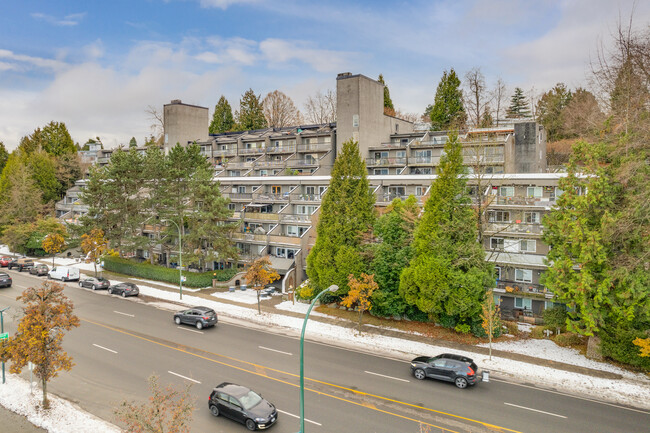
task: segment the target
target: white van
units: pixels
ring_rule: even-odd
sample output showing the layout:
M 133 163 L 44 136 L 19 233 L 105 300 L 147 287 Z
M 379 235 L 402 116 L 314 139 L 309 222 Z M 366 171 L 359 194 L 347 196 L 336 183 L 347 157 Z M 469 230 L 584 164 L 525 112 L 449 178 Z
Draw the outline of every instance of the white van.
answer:
M 49 278 L 55 279 L 59 279 L 63 281 L 79 280 L 80 276 L 79 269 L 74 267 L 64 266 L 56 266 L 50 270 L 48 274 Z

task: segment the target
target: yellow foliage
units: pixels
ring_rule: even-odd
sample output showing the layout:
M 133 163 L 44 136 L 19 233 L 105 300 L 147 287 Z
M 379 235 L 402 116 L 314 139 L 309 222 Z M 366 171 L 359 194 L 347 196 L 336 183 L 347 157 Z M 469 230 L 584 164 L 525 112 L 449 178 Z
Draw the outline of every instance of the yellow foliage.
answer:
M 280 276 L 275 269 L 271 267 L 270 257 L 266 256 L 257 259 L 247 266 L 247 271 L 243 278 L 245 279 L 252 289 L 257 290 L 258 302 L 258 313 L 261 313 L 259 301 L 260 291 L 267 285 L 279 279 Z
M 362 273 L 360 279 L 356 279 L 351 273 L 348 277 L 349 285 L 350 289 L 348 293 L 341 301 L 344 306 L 350 308 L 355 305 L 359 313 L 359 329 L 361 326 L 362 316 L 365 311 L 370 311 L 372 307 L 371 300 L 373 292 L 378 289 L 378 285 L 374 280 L 374 274 L 370 275 Z
M 45 252 L 49 254 L 55 254 L 61 252 L 65 246 L 65 240 L 63 236 L 54 232 L 53 234 L 48 234 L 42 242 L 42 247 Z
M 650 357 L 650 338 L 640 339 L 642 338 L 636 338 L 633 342 L 633 344 L 640 347 L 640 352 L 639 356 L 642 357 Z

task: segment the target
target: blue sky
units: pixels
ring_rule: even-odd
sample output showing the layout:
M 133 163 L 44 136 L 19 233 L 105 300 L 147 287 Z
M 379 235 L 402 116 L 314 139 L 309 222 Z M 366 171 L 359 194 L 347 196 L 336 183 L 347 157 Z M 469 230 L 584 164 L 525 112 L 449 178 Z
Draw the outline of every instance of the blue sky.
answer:
M 151 121 L 145 111 L 148 105 L 160 108 L 172 99 L 213 108 L 220 95 L 225 95 L 236 110 L 241 94 L 250 87 L 263 96 L 277 88 L 292 97 L 299 109 L 313 93 L 335 88 L 336 73 L 349 71 L 375 78 L 382 72 L 396 107 L 406 112 L 421 113 L 432 100 L 442 72 L 452 67 L 461 75 L 474 66 L 481 68 L 490 86 L 501 76 L 511 90 L 517 85 L 534 95 L 561 81 L 572 87 L 587 86 L 588 64 L 601 42 L 606 44 L 620 14 L 626 18 L 632 9 L 633 0 L 535 0 L 323 1 L 211 0 L 12 1 L 0 0 L 0 138 L 10 150 L 16 147 L 21 137 L 52 120 L 66 122 L 74 140 L 83 143 L 90 137 L 100 136 L 106 145 L 115 146 L 135 136 L 140 143 L 150 132 Z M 636 2 L 635 23 L 643 25 L 650 23 L 650 2 Z

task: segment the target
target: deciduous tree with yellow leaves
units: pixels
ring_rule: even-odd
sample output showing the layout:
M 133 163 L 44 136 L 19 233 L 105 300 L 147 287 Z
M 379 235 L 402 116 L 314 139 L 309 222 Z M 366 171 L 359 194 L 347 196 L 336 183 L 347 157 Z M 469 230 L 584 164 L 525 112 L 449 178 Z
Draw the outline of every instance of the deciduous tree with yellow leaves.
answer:
M 52 264 L 54 267 L 54 259 L 56 254 L 61 252 L 65 248 L 66 244 L 65 239 L 61 234 L 55 233 L 51 233 L 46 236 L 42 243 L 42 247 L 45 252 L 52 255 L 53 262 Z
M 260 291 L 265 288 L 266 285 L 278 280 L 280 276 L 272 266 L 269 258 L 266 256 L 258 258 L 247 267 L 247 271 L 243 278 L 247 281 L 251 288 L 257 291 L 258 314 L 261 314 L 260 301 Z
M 108 247 L 108 242 L 104 236 L 103 230 L 99 229 L 94 229 L 88 234 L 83 234 L 82 237 L 81 247 L 83 252 L 88 255 L 91 260 L 93 261 L 95 273 L 95 278 L 97 275 L 97 261 L 106 251 Z
M 362 319 L 364 311 L 370 311 L 372 307 L 371 300 L 374 291 L 378 289 L 378 285 L 374 280 L 374 274 L 369 275 L 362 272 L 360 277 L 358 280 L 352 273 L 348 277 L 348 284 L 350 288 L 349 292 L 342 300 L 342 304 L 349 308 L 356 306 L 359 314 L 358 329 L 361 330 Z

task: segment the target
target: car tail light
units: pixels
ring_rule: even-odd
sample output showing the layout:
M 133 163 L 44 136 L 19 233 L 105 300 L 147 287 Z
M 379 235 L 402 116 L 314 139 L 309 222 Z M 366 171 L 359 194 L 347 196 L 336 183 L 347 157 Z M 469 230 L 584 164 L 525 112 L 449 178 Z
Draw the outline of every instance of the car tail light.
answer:
M 475 375 L 475 371 L 469 366 L 468 367 L 468 375 L 471 376 Z
M 202 316 L 203 320 L 210 320 L 210 317 L 208 316 L 203 316 L 203 318 Z

